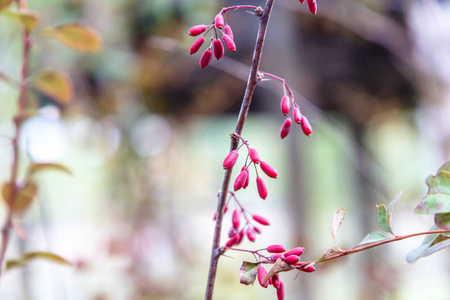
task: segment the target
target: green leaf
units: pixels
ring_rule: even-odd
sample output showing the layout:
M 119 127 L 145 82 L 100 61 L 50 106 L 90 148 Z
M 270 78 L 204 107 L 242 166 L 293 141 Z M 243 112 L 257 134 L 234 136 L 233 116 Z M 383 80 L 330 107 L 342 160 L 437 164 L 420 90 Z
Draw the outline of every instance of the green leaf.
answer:
M 388 239 L 390 238 L 384 234 L 384 233 L 376 231 L 376 232 L 369 233 L 369 234 L 365 236 L 363 240 L 354 248 L 359 247 L 360 247 L 371 244 Z
M 30 12 L 25 11 L 15 12 L 8 10 L 4 10 L 0 12 L 5 16 L 18 22 L 23 26 L 29 31 L 32 31 L 39 23 L 39 18 L 37 14 Z
M 72 172 L 66 167 L 62 165 L 54 163 L 35 163 L 30 166 L 29 171 L 28 171 L 30 176 L 32 176 L 36 174 L 39 171 L 51 169 L 63 172 L 69 175 L 72 175 Z
M 22 258 L 15 260 L 8 260 L 6 263 L 6 269 L 8 270 L 15 267 L 19 267 L 26 266 L 29 261 L 37 259 L 43 259 L 51 261 L 58 264 L 67 265 L 71 265 L 69 262 L 60 256 L 57 255 L 49 252 L 30 252 L 23 255 Z
M 424 240 L 421 245 L 421 246 L 409 252 L 406 257 L 406 261 L 411 264 L 415 262 L 420 258 L 428 256 L 445 248 L 450 246 L 450 236 L 442 234 L 431 234 L 425 236 Z M 430 230 L 430 231 L 439 229 L 435 224 Z
M 428 186 L 428 193 L 422 200 L 416 208 L 414 212 L 424 214 L 450 213 L 450 163 L 447 163 L 440 168 L 435 176 L 431 175 L 427 178 L 426 183 Z
M 333 216 L 331 226 L 331 234 L 336 245 L 339 250 L 341 251 L 341 249 L 337 241 L 337 233 L 340 227 L 345 216 L 346 211 L 345 208 L 339 208 L 335 213 Z
M 403 192 L 400 192 L 396 197 L 395 196 L 393 200 L 392 200 L 388 206 L 388 210 L 389 222 L 390 225 L 391 221 L 390 223 L 392 213 L 395 205 L 396 205 L 396 203 L 401 196 Z
M 39 70 L 33 77 L 33 83 L 34 87 L 46 95 L 50 97 L 56 101 L 61 104 L 65 104 L 69 103 L 72 97 L 72 84 L 70 78 L 65 74 L 59 71 L 53 70 Z
M 58 41 L 63 45 L 71 49 L 76 51 L 89 52 L 97 52 L 101 50 L 102 46 L 102 40 L 99 34 L 93 29 L 82 24 L 76 23 L 68 23 L 56 27 L 46 28 L 43 32 L 44 36 L 55 38 Z
M 0 0 L 0 10 L 1 10 L 8 7 L 12 2 L 12 0 Z
M 253 285 L 254 282 L 256 278 L 258 271 L 259 263 L 255 263 L 244 261 L 239 271 L 240 279 L 240 283 L 242 284 L 249 285 Z
M 450 230 L 450 213 L 441 213 L 435 215 L 435 223 L 438 228 L 446 230 Z
M 389 223 L 389 218 L 386 206 L 383 204 L 381 205 L 377 205 L 377 222 L 380 229 L 386 232 L 393 234 Z

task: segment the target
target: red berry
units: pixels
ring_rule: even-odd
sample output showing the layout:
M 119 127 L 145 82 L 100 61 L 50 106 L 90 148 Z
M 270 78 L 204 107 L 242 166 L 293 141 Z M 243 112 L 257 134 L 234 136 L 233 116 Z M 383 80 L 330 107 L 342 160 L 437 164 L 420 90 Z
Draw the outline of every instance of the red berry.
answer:
M 262 232 L 260 228 L 256 226 L 253 226 L 254 231 L 259 234 L 263 233 Z
M 278 289 L 277 290 L 277 300 L 284 300 L 285 296 L 284 284 L 281 280 L 280 283 L 280 285 Z
M 222 38 L 226 46 L 230 51 L 235 52 L 236 50 L 236 46 L 232 38 L 229 36 L 225 34 Z
M 300 110 L 301 109 L 297 106 L 295 107 L 294 107 L 293 111 L 293 115 L 294 121 L 298 124 L 300 124 L 302 120 L 302 116 Z
M 230 238 L 231 238 L 237 235 L 239 232 L 238 230 L 232 227 L 229 229 L 228 236 Z
M 283 124 L 280 130 L 280 137 L 283 139 L 288 135 L 292 124 L 292 122 L 291 118 L 287 118 Z
M 266 269 L 260 264 L 258 268 L 258 280 L 261 286 L 265 288 L 267 288 L 269 284 L 269 280 L 265 281 L 267 282 L 262 282 L 264 278 L 267 274 L 268 273 Z
M 224 20 L 223 15 L 219 13 L 215 17 L 215 26 L 220 29 L 222 29 L 224 25 Z
M 245 189 L 248 187 L 249 183 L 249 172 L 248 168 L 244 166 L 242 169 L 243 171 L 244 169 L 247 174 L 247 177 L 245 182 L 243 186 L 244 190 Z
M 273 261 L 277 261 L 279 259 L 283 259 L 283 255 L 278 253 L 277 254 L 273 254 L 270 256 L 270 260 Z
M 223 164 L 223 168 L 226 169 L 231 169 L 235 164 L 238 158 L 238 151 L 236 150 L 232 150 L 227 156 L 224 160 Z
M 295 264 L 299 261 L 299 257 L 296 255 L 288 255 L 290 256 L 285 256 L 285 257 L 284 261 L 288 264 L 291 265 Z
M 229 25 L 225 25 L 223 29 L 225 34 L 229 36 L 232 39 L 234 39 L 232 30 L 230 26 Z
M 235 209 L 232 216 L 232 220 L 233 228 L 238 229 L 239 229 L 240 222 L 241 212 L 239 209 Z
M 262 178 L 258 177 L 257 177 L 256 182 L 257 184 L 257 188 L 259 196 L 264 200 L 266 199 L 268 194 L 267 192 L 267 188 Z
M 275 244 L 276 245 L 271 245 L 267 247 L 266 251 L 270 253 L 282 253 L 286 251 L 284 246 L 283 245 Z
M 235 180 L 234 183 L 234 190 L 236 191 L 242 188 L 245 184 L 248 178 L 248 174 L 246 170 L 242 170 Z
M 253 148 L 249 148 L 249 154 L 250 158 L 254 164 L 255 163 L 256 163 L 260 161 L 260 157 L 257 151 Z
M 279 276 L 280 275 L 276 274 L 272 276 L 272 285 L 277 289 L 279 289 L 281 285 L 281 280 L 280 282 Z
M 310 265 L 306 267 L 301 269 L 302 271 L 310 273 L 315 271 L 315 267 L 312 265 Z
M 224 53 L 224 47 L 221 40 L 219 39 L 215 39 L 213 42 L 214 55 L 216 58 L 218 60 L 223 57 Z
M 252 217 L 254 220 L 262 225 L 268 226 L 269 224 L 270 226 L 270 223 L 268 219 L 264 217 L 254 214 L 253 216 L 252 214 Z
M 237 233 L 236 235 L 229 239 L 225 245 L 225 247 L 229 248 L 230 247 L 231 247 L 236 244 L 237 244 L 238 238 L 239 240 L 239 236 Z
M 303 3 L 305 1 L 303 0 L 299 0 L 300 3 Z
M 308 7 L 310 11 L 312 14 L 316 14 L 317 12 L 317 5 L 316 0 L 307 0 Z
M 287 115 L 289 113 L 290 109 L 290 100 L 288 96 L 286 95 L 284 95 L 281 100 L 281 105 L 280 103 L 281 108 L 281 112 L 285 115 Z
M 312 132 L 312 128 L 307 118 L 303 115 L 302 114 L 301 128 L 305 135 L 310 136 L 311 136 Z
M 256 234 L 254 230 L 250 227 L 248 229 L 247 227 L 246 233 L 247 237 L 250 241 L 254 242 L 256 238 Z
M 236 244 L 240 244 L 243 239 L 244 235 L 245 235 L 244 230 L 242 230 L 235 236 L 237 237 Z
M 268 176 L 272 178 L 277 178 L 278 174 L 276 170 L 272 166 L 267 163 L 263 161 L 260 161 L 260 166 L 263 172 Z
M 202 69 L 207 67 L 209 64 L 212 58 L 212 56 L 213 54 L 211 49 L 209 47 L 203 54 L 200 59 L 200 63 L 199 61 L 200 66 Z
M 189 31 L 189 35 L 194 36 L 196 36 L 202 33 L 206 30 L 207 26 L 205 25 L 196 25 L 192 27 Z
M 203 43 L 204 43 L 205 39 L 203 36 L 201 36 L 196 39 L 196 40 L 192 45 L 190 48 L 190 53 L 191 55 L 195 53 L 199 50 Z
M 302 247 L 299 247 L 295 248 L 285 253 L 284 254 L 285 258 L 286 257 L 293 255 L 299 256 L 303 254 L 304 250 L 304 248 Z

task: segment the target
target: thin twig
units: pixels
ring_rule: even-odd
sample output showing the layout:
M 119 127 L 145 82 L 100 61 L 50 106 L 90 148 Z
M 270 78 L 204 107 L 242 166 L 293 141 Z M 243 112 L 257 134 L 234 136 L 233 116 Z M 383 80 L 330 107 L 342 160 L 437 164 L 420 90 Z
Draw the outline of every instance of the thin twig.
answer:
M 259 29 L 252 61 L 252 63 L 243 100 L 237 121 L 235 132 L 239 134 L 242 132 L 251 103 L 252 97 L 258 81 L 257 76 L 259 69 L 263 47 L 265 39 L 267 28 L 273 6 L 275 0 L 267 0 L 263 13 L 260 19 Z M 213 291 L 216 277 L 218 261 L 221 254 L 220 249 L 220 240 L 223 218 L 223 211 L 226 201 L 228 189 L 231 177 L 232 169 L 225 171 L 221 192 L 219 196 L 217 210 L 217 217 L 215 226 L 213 242 L 208 276 L 205 294 L 205 300 L 211 300 L 213 296 Z M 236 150 L 239 142 L 237 139 L 232 139 L 231 144 L 231 150 Z

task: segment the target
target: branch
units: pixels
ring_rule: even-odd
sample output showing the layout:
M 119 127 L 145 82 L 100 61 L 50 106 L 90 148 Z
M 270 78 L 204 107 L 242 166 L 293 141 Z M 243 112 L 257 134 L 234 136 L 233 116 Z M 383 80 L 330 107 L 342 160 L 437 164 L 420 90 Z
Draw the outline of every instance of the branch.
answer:
M 236 125 L 235 132 L 239 134 L 242 132 L 251 103 L 252 97 L 258 81 L 257 76 L 259 69 L 267 28 L 273 6 L 275 0 L 267 0 L 263 13 L 260 19 L 259 29 L 254 52 L 250 71 L 244 96 Z M 223 218 L 223 211 L 226 201 L 228 189 L 231 177 L 232 169 L 225 171 L 222 187 L 219 196 L 217 210 L 217 216 L 214 233 L 210 264 L 205 295 L 205 300 L 210 300 L 212 299 L 219 258 L 221 254 L 220 248 L 220 240 Z M 231 150 L 236 150 L 239 142 L 237 139 L 232 139 L 231 144 Z

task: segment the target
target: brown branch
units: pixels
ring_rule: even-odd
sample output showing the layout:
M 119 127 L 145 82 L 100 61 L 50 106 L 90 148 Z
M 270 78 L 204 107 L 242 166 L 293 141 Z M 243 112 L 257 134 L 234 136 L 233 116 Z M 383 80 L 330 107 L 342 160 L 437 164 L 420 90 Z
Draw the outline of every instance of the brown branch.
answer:
M 267 0 L 260 21 L 258 33 L 250 71 L 245 92 L 236 125 L 235 132 L 239 134 L 242 132 L 251 103 L 252 97 L 258 81 L 257 74 L 259 70 L 260 62 L 267 29 L 273 5 L 275 0 Z M 232 173 L 232 169 L 225 171 L 225 173 L 218 201 L 217 210 L 217 217 L 215 226 L 213 242 L 208 276 L 205 294 L 205 300 L 211 300 L 213 296 L 213 291 L 216 277 L 218 261 L 221 254 L 220 249 L 220 240 L 223 218 L 223 212 L 226 201 L 228 189 Z M 232 139 L 231 144 L 231 150 L 237 149 L 239 141 L 236 139 Z
M 15 135 L 12 141 L 13 155 L 13 161 L 11 166 L 10 191 L 9 196 L 7 200 L 8 204 L 8 209 L 5 221 L 1 231 L 2 240 L 0 246 L 0 275 L 1 275 L 3 263 L 5 258 L 5 256 L 9 241 L 10 232 L 12 228 L 12 222 L 14 203 L 17 197 L 18 191 L 18 182 L 17 184 L 19 161 L 19 145 L 21 125 L 22 125 L 25 115 L 26 103 L 26 80 L 29 74 L 30 56 L 31 43 L 30 40 L 30 32 L 24 27 L 23 36 L 23 59 L 20 76 L 20 83 L 18 99 L 18 111 L 16 117 L 14 118 L 15 128 Z M 19 10 L 23 10 L 27 8 L 26 0 L 18 1 Z

